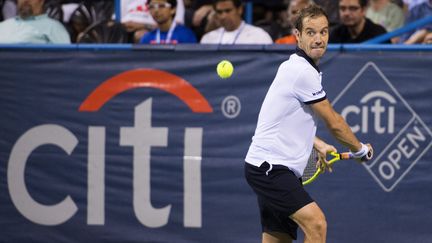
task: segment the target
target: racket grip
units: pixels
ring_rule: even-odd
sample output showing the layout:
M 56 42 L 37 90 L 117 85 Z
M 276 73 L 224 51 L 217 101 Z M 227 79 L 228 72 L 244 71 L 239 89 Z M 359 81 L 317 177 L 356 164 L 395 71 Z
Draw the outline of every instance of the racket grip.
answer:
M 346 160 L 354 158 L 354 155 L 350 152 L 343 152 L 345 153 L 340 153 L 340 159 L 342 160 Z

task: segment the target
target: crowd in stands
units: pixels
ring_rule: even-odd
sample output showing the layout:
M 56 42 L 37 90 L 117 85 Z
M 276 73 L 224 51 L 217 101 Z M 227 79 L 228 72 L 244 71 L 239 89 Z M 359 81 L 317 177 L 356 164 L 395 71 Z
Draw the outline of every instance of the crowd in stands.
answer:
M 329 43 L 360 43 L 386 33 L 391 32 L 413 22 L 432 15 L 432 0 L 277 0 L 269 1 L 253 0 L 252 23 L 245 22 L 245 2 L 241 0 L 121 0 L 120 16 L 115 16 L 115 0 L 0 0 L 0 43 L 126 43 L 159 44 L 197 43 L 208 44 L 296 44 L 294 23 L 300 10 L 311 4 L 318 4 L 326 10 L 329 16 L 330 36 Z M 432 44 L 432 22 L 393 38 L 385 43 Z

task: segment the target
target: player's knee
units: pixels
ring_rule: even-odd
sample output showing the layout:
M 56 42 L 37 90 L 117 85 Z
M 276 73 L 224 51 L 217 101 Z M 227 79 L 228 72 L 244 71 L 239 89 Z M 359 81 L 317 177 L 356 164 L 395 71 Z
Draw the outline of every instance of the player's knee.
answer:
M 311 227 L 313 232 L 319 232 L 321 234 L 325 234 L 327 230 L 327 222 L 324 215 L 319 215 L 321 216 L 315 217 L 315 218 L 312 222 Z

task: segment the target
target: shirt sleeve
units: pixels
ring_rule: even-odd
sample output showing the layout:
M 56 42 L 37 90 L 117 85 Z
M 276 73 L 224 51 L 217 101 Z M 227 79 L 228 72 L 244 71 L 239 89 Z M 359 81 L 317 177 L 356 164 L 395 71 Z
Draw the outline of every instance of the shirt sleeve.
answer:
M 52 21 L 51 28 L 51 30 L 48 37 L 50 43 L 57 44 L 70 44 L 71 42 L 69 34 L 62 24 L 61 23 L 56 21 Z
M 261 34 L 258 36 L 261 36 L 260 44 L 273 44 L 273 41 L 271 37 L 266 31 L 261 29 Z
M 311 68 L 307 68 L 300 74 L 294 85 L 293 89 L 296 96 L 299 100 L 305 104 L 311 104 L 319 102 L 326 99 L 326 93 L 323 88 L 321 84 L 321 74 L 317 73 L 316 69 Z
M 211 42 L 209 36 L 211 32 L 207 32 L 209 33 L 204 34 L 201 39 L 200 42 L 202 44 L 210 44 Z
M 152 32 L 148 32 L 142 36 L 139 43 L 142 44 L 150 44 L 151 41 L 153 37 Z

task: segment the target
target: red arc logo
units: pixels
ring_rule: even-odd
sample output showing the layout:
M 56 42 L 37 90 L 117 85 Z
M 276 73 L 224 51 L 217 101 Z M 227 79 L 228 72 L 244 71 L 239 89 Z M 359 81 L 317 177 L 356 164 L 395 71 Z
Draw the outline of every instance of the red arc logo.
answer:
M 214 112 L 206 99 L 201 93 L 185 80 L 173 74 L 163 71 L 151 69 L 137 69 L 121 73 L 107 80 L 101 84 L 84 100 L 79 109 L 79 111 L 92 112 L 98 111 L 104 104 L 117 95 L 125 91 L 132 89 L 146 87 L 159 89 L 167 92 L 177 97 L 182 101 L 195 113 L 209 113 Z

